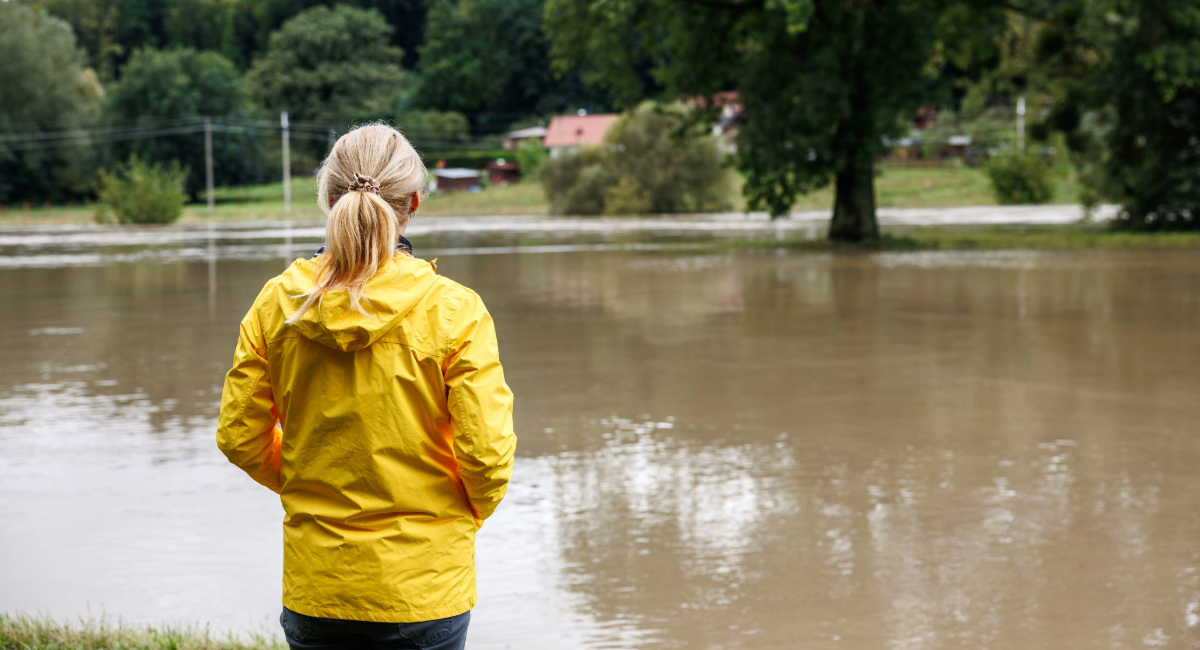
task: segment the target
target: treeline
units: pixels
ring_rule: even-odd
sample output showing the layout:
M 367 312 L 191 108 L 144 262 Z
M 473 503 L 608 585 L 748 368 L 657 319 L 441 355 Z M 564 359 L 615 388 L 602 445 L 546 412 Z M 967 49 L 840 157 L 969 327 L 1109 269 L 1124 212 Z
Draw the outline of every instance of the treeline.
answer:
M 195 199 L 204 187 L 203 118 L 214 120 L 214 176 L 218 186 L 260 182 L 279 175 L 278 113 L 286 110 L 293 125 L 293 169 L 313 167 L 326 150 L 329 138 L 353 123 L 382 118 L 397 123 L 424 152 L 443 153 L 496 145 L 507 128 L 532 124 L 551 113 L 579 108 L 601 111 L 612 106 L 605 91 L 588 91 L 576 69 L 551 70 L 549 40 L 542 26 L 542 0 L 383 0 L 343 3 L 294 2 L 279 0 L 16 0 L 0 4 L 0 115 L 0 203 L 75 200 L 93 193 L 98 172 L 135 157 L 150 163 L 181 163 L 189 170 L 185 190 Z
M 1200 228 L 1200 0 L 875 0 L 869 4 L 818 0 L 545 0 L 545 21 L 559 66 L 591 64 L 587 79 L 629 103 L 635 100 L 647 75 L 661 85 L 663 98 L 706 97 L 735 90 L 746 112 L 739 125 L 737 160 L 748 205 L 782 217 L 802 194 L 833 184 L 836 197 L 829 236 L 856 241 L 878 237 L 873 180 L 878 160 L 893 142 L 911 132 L 914 117 L 930 106 L 971 112 L 985 106 L 1014 106 L 1021 96 L 1028 100 L 1029 149 L 1055 148 L 1069 156 L 1089 192 L 1081 199 L 1121 204 L 1119 225 L 1144 230 Z M 1026 169 L 1025 160 L 1008 169 Z

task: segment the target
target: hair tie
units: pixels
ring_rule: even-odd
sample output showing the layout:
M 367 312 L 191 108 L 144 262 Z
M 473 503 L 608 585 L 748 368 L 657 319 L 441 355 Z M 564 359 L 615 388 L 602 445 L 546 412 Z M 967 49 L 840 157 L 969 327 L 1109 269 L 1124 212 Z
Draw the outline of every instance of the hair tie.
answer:
M 349 185 L 347 191 L 371 191 L 380 195 L 380 189 L 378 181 L 371 177 L 355 172 L 353 175 L 353 180 Z

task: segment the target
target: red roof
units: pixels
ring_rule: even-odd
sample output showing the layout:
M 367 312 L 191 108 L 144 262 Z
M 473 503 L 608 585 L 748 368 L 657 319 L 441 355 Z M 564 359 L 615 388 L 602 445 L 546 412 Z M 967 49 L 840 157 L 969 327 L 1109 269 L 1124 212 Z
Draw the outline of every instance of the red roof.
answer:
M 591 145 L 597 145 L 601 143 L 606 132 L 619 118 L 619 114 L 596 114 L 581 116 L 559 116 L 552 118 L 546 135 L 543 139 L 543 147 L 553 147 Z

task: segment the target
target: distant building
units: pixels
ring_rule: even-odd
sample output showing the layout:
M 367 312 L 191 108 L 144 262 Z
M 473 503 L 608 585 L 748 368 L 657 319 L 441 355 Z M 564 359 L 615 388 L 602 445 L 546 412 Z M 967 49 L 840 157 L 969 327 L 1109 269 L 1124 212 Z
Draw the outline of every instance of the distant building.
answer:
M 592 146 L 601 144 L 606 133 L 619 119 L 619 114 L 597 114 L 595 115 L 577 115 L 557 116 L 553 118 L 543 139 L 543 146 L 550 149 L 551 157 L 557 158 L 565 153 L 572 153 L 582 146 Z
M 720 117 L 718 122 L 713 128 L 713 135 L 718 137 L 718 145 L 723 152 L 730 154 L 737 153 L 737 139 L 740 123 L 744 118 L 745 110 L 739 96 L 736 92 L 717 93 L 713 98 L 714 103 L 720 107 Z
M 500 158 L 487 163 L 486 168 L 490 185 L 495 186 L 501 186 L 520 181 L 520 168 L 519 164 L 515 162 L 507 161 L 503 158 Z
M 430 191 L 462 191 L 481 186 L 481 172 L 465 168 L 439 168 L 434 170 L 435 180 L 430 186 Z
M 547 128 L 542 126 L 537 126 L 516 130 L 508 133 L 502 143 L 502 148 L 506 150 L 518 150 L 525 141 L 535 138 L 541 140 L 547 135 Z

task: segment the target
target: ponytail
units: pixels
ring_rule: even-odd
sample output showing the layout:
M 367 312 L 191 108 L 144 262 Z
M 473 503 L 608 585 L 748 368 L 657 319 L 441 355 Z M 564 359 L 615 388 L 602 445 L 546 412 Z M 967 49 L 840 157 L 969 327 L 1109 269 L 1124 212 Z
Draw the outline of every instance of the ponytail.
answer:
M 399 233 L 397 216 L 393 208 L 377 194 L 366 190 L 350 191 L 338 198 L 331 210 L 328 220 L 325 251 L 319 258 L 313 290 L 295 297 L 306 297 L 305 301 L 286 322 L 294 323 L 327 292 L 344 289 L 348 291 L 351 309 L 366 316 L 362 303 L 366 297 L 365 292 L 366 282 L 393 256 Z
M 318 175 L 318 202 L 328 215 L 325 250 L 319 257 L 313 287 L 309 292 L 292 297 L 306 299 L 286 322 L 294 324 L 328 292 L 345 289 L 349 295 L 351 309 L 365 316 L 366 284 L 394 255 L 402 225 L 410 218 L 412 196 L 418 192 L 426 171 L 419 155 L 399 132 L 383 124 L 370 124 L 353 130 L 340 138 L 322 165 Z

